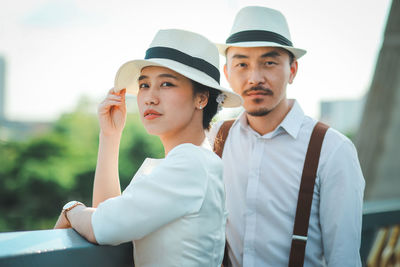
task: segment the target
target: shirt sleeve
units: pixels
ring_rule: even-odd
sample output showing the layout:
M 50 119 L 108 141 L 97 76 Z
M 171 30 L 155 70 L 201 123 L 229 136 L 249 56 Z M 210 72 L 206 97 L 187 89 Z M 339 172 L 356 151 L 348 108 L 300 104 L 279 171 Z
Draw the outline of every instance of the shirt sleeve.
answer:
M 359 253 L 361 238 L 362 215 L 363 195 L 365 183 L 357 155 L 356 149 L 350 140 L 346 139 L 337 146 L 335 151 L 330 155 L 325 166 L 320 174 L 321 187 L 320 188 L 320 217 L 323 245 L 324 253 L 327 264 L 327 266 L 331 267 L 335 266 L 339 267 L 348 266 L 354 267 L 361 266 L 360 254 Z
M 121 196 L 115 197 L 102 202 L 95 211 L 92 216 L 92 226 L 96 239 L 99 244 L 107 244 L 116 245 L 121 243 L 139 239 L 165 225 L 185 215 L 197 212 L 201 207 L 204 197 L 207 185 L 207 174 L 203 157 L 201 157 L 201 151 L 193 145 L 185 144 L 177 147 L 170 151 L 168 155 L 163 162 L 152 170 L 152 172 L 144 177 L 135 178 Z

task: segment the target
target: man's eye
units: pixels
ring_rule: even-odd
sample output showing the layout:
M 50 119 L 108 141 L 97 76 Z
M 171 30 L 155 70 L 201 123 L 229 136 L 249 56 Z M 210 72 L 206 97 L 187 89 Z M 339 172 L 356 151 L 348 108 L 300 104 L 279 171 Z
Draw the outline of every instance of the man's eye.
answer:
M 237 67 L 242 67 L 240 68 L 247 67 L 247 64 L 245 63 L 239 63 L 238 62 Z
M 265 65 L 269 66 L 274 65 L 277 63 L 272 61 L 268 61 L 264 63 L 266 64 Z
M 160 85 L 163 87 L 171 87 L 175 85 L 169 82 L 164 82 Z

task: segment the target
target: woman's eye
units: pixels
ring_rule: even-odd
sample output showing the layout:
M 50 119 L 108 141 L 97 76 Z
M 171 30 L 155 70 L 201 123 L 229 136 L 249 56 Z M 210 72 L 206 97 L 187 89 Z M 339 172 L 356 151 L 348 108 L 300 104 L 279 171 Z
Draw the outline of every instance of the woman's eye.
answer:
M 139 84 L 139 86 L 140 90 L 142 88 L 147 88 L 150 86 L 146 83 L 143 83 Z
M 169 82 L 164 82 L 160 85 L 163 87 L 171 87 L 175 85 Z

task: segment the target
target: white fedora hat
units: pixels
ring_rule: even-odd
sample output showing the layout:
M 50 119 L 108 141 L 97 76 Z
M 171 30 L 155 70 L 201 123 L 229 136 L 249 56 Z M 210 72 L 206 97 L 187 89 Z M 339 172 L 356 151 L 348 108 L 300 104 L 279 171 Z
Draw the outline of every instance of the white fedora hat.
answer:
M 159 30 L 146 53 L 144 60 L 132 60 L 122 65 L 119 69 L 116 75 L 114 85 L 114 90 L 118 91 L 126 88 L 128 93 L 136 94 L 138 90 L 138 78 L 142 69 L 147 66 L 159 66 L 168 68 L 192 80 L 209 87 L 220 91 L 226 96 L 222 104 L 225 107 L 237 107 L 241 105 L 243 100 L 240 96 L 229 89 L 224 88 L 220 86 L 219 57 L 218 51 L 214 44 L 204 37 L 198 34 L 187 31 L 175 29 Z
M 282 13 L 276 10 L 264 7 L 256 6 L 249 6 L 241 9 L 236 16 L 233 25 L 230 35 L 227 39 L 225 44 L 216 44 L 221 55 L 225 56 L 227 48 L 232 46 L 241 47 L 280 47 L 292 52 L 297 59 L 305 54 L 306 50 L 294 47 L 292 43 L 290 34 L 287 22 Z

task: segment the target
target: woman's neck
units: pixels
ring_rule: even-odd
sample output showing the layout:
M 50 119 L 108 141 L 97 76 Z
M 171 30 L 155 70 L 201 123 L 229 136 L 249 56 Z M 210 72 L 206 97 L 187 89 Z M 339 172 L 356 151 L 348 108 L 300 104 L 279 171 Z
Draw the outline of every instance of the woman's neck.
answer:
M 191 143 L 197 146 L 199 146 L 203 143 L 206 136 L 204 130 L 201 125 L 198 127 L 191 126 L 173 133 L 166 134 L 162 136 L 160 136 L 161 141 L 164 147 L 165 155 L 165 156 L 175 147 L 181 144 L 186 143 Z

